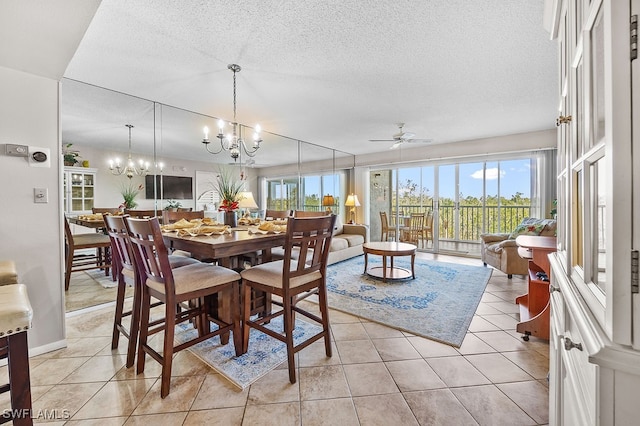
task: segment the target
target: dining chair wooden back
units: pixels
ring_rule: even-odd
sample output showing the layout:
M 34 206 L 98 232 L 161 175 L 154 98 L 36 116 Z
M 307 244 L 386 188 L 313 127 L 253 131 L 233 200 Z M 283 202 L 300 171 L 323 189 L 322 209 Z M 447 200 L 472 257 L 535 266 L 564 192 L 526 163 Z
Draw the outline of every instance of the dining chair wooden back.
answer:
M 331 350 L 326 283 L 326 271 L 328 257 L 336 216 L 331 215 L 312 218 L 292 218 L 288 220 L 285 246 L 285 255 L 283 260 L 261 264 L 240 272 L 243 279 L 243 325 L 243 352 L 248 351 L 250 328 L 256 329 L 286 344 L 289 375 L 290 383 L 296 383 L 294 354 L 319 339 L 324 338 L 326 356 L 331 357 Z M 272 300 L 273 304 L 280 305 L 283 309 L 252 320 L 250 311 L 252 289 L 280 296 L 281 300 Z M 322 331 L 294 345 L 293 336 L 295 325 L 294 311 L 321 325 Z M 296 305 L 297 295 L 317 291 L 319 305 L 320 317 Z M 266 327 L 264 325 L 279 316 L 283 316 L 283 334 Z M 291 259 L 292 249 L 299 250 L 299 261 Z
M 128 340 L 126 367 L 130 367 L 134 364 L 138 334 L 140 311 L 139 307 L 140 299 L 140 282 L 127 230 L 123 216 L 104 215 L 104 219 L 107 233 L 111 242 L 112 263 L 115 270 L 118 283 L 111 349 L 113 350 L 118 348 L 120 334 L 124 335 Z M 133 301 L 131 310 L 124 311 L 124 303 L 127 285 L 133 286 L 134 292 Z M 131 316 L 129 329 L 123 324 L 122 318 Z
M 162 365 L 161 386 L 161 398 L 167 397 L 170 390 L 172 360 L 175 353 L 212 337 L 232 332 L 234 341 L 236 355 L 242 355 L 242 342 L 240 316 L 239 287 L 240 275 L 235 271 L 219 266 L 199 262 L 178 268 L 172 269 L 157 218 L 145 219 L 124 218 L 141 282 L 141 310 L 136 373 L 143 373 L 145 365 L 145 353 Z M 191 339 L 174 345 L 175 325 L 192 320 L 196 323 L 197 335 Z M 230 316 L 222 319 L 220 315 L 209 315 L 209 306 L 217 306 L 213 296 L 230 298 Z M 151 296 L 165 304 L 165 320 L 160 324 L 150 321 Z M 148 342 L 148 336 L 163 331 L 162 354 L 155 350 Z M 217 330 L 211 331 L 210 320 L 218 325 Z M 179 305 L 184 306 L 184 302 L 188 302 L 188 309 L 177 310 Z
M 97 213 L 103 214 L 107 214 L 114 215 L 119 214 L 120 210 L 119 208 L 97 208 L 96 207 L 92 208 L 92 214 L 99 214 Z
M 289 210 L 283 210 L 285 211 L 277 210 L 266 210 L 265 215 L 265 220 L 282 219 L 286 218 L 291 217 L 293 211 Z
M 193 208 L 191 207 L 180 207 L 176 209 L 178 210 L 176 211 L 181 212 L 189 212 L 193 211 Z
M 107 277 L 111 268 L 110 249 L 111 243 L 107 235 L 100 233 L 73 234 L 66 216 L 64 217 L 65 236 L 65 292 L 69 289 L 71 273 L 81 271 L 96 269 L 104 269 Z M 87 249 L 95 250 L 87 253 Z
M 124 214 L 129 216 L 132 218 L 139 218 L 141 219 L 155 217 L 162 217 L 162 212 L 158 210 L 145 210 L 129 209 L 125 209 Z
M 381 241 L 389 241 L 390 238 L 395 241 L 396 239 L 396 228 L 390 226 L 386 211 L 380 211 L 381 229 Z
M 327 216 L 331 214 L 331 212 L 323 211 L 307 211 L 295 210 L 293 213 L 293 217 L 299 218 L 303 218 L 318 217 Z
M 162 222 L 164 225 L 168 224 L 173 223 L 182 219 L 189 221 L 193 219 L 200 219 L 204 218 L 204 210 L 196 211 L 168 211 L 166 210 L 162 212 Z

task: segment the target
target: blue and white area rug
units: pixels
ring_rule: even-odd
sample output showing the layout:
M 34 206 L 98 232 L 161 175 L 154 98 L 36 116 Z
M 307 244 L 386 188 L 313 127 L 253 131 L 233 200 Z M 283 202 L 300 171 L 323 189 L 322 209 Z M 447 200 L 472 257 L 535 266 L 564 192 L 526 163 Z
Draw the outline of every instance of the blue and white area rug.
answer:
M 491 275 L 492 268 L 416 259 L 415 264 L 416 279 L 382 281 L 364 274 L 364 256 L 360 256 L 327 267 L 328 305 L 332 308 L 418 335 L 454 346 L 460 347 Z M 394 258 L 394 265 L 410 270 L 410 258 Z M 369 255 L 369 267 L 381 265 L 381 257 Z
M 251 328 L 248 348 L 248 352 L 236 358 L 233 342 L 233 336 L 230 336 L 229 343 L 221 346 L 220 339 L 216 337 L 206 340 L 187 349 L 241 389 L 245 389 L 251 384 L 279 365 L 287 359 L 286 347 L 284 343 Z M 321 327 L 296 318 L 296 325 L 294 331 L 294 345 L 321 331 Z M 194 337 L 198 332 L 189 324 L 184 323 L 177 326 L 184 331 L 176 333 L 175 340 L 181 343 Z M 276 317 L 266 327 L 280 332 L 283 330 L 282 317 Z

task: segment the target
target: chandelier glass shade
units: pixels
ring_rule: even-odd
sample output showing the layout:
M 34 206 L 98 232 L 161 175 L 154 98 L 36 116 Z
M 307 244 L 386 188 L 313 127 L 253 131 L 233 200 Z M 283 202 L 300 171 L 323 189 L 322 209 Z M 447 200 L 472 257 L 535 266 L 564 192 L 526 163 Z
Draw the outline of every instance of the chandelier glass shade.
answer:
M 231 133 L 224 134 L 226 124 L 224 120 L 218 120 L 218 134 L 215 136 L 219 139 L 220 147 L 217 149 L 210 147 L 211 142 L 209 139 L 209 128 L 204 126 L 204 137 L 202 141 L 207 151 L 212 154 L 218 154 L 223 151 L 228 151 L 230 155 L 235 161 L 243 155 L 250 157 L 254 157 L 260 147 L 262 140 L 260 136 L 261 127 L 256 125 L 250 146 L 248 146 L 242 135 L 243 129 L 248 127 L 238 124 L 236 117 L 236 108 L 237 104 L 236 93 L 236 75 L 242 68 L 236 64 L 229 64 L 227 68 L 233 72 L 233 122 L 227 124 L 231 124 Z
M 109 160 L 110 168 L 111 173 L 115 175 L 126 175 L 130 180 L 134 175 L 141 176 L 145 176 L 149 173 L 150 167 L 150 163 L 140 159 L 137 164 L 132 160 L 131 149 L 132 144 L 131 131 L 134 126 L 130 124 L 125 124 L 129 131 L 128 150 L 128 157 L 126 163 L 123 165 L 118 157 L 114 160 Z

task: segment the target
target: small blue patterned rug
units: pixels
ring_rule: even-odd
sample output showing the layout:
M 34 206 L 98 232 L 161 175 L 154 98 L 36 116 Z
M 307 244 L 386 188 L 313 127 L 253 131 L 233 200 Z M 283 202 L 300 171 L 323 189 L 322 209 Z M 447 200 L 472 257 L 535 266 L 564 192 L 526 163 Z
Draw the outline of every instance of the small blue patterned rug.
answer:
M 453 346 L 460 347 L 491 275 L 492 268 L 416 259 L 415 264 L 416 279 L 382 281 L 364 274 L 364 256 L 360 256 L 327 267 L 328 304 L 332 308 Z M 410 270 L 410 258 L 394 258 L 394 265 Z M 381 257 L 369 255 L 369 268 L 381 265 Z
M 254 329 L 250 329 L 248 352 L 238 357 L 235 356 L 235 350 L 233 344 L 233 336 L 230 336 L 228 345 L 221 345 L 219 337 L 206 340 L 187 349 L 241 389 L 245 389 L 251 384 L 282 363 L 287 361 L 286 344 Z M 296 318 L 296 326 L 294 330 L 294 345 L 321 331 L 321 327 Z M 183 323 L 178 326 L 182 331 L 176 333 L 175 340 L 180 343 L 192 338 L 198 333 L 190 324 Z M 282 331 L 282 317 L 277 317 L 266 326 L 273 330 Z

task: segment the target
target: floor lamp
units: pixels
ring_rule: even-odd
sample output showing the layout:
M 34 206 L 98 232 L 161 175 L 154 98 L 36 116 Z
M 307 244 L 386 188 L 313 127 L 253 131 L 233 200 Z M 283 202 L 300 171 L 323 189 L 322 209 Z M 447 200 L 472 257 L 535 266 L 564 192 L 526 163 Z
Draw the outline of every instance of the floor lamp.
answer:
M 347 198 L 346 203 L 345 201 L 345 206 L 350 207 L 351 207 L 350 212 L 350 217 L 351 219 L 349 223 L 351 223 L 351 224 L 355 223 L 355 219 L 356 207 L 359 207 L 360 205 L 357 195 L 353 194 L 350 194 Z

